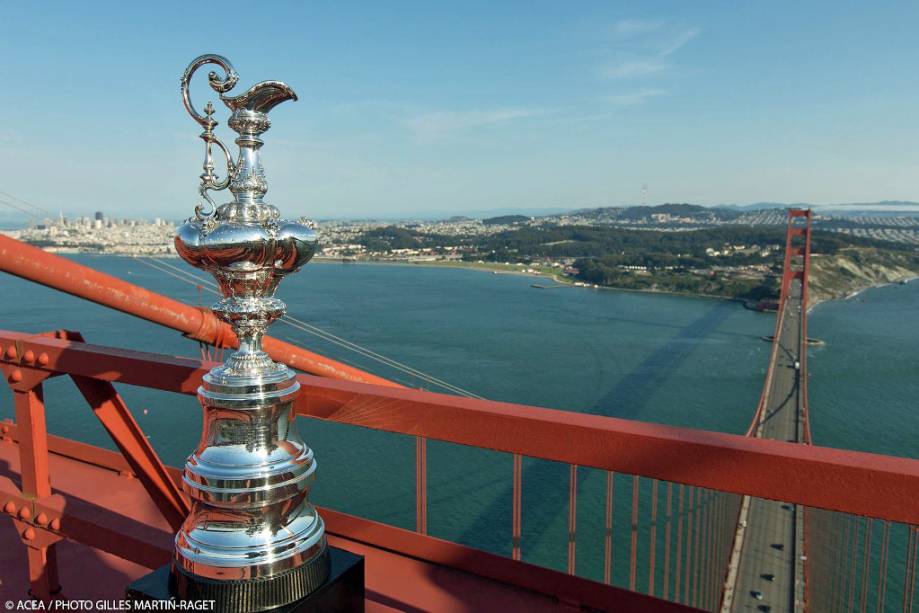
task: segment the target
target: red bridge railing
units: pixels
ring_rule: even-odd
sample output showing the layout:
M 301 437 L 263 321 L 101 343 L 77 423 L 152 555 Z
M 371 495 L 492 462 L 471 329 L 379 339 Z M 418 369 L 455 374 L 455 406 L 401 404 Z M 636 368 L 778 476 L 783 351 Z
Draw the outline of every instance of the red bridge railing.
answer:
M 914 460 L 638 422 L 606 417 L 301 375 L 302 394 L 295 408 L 299 416 L 417 437 L 416 458 L 417 514 L 426 514 L 427 467 L 423 449 L 429 439 L 509 453 L 508 480 L 514 483 L 512 558 L 505 558 L 426 536 L 424 522 L 419 519 L 417 534 L 324 509 L 331 530 L 409 555 L 449 565 L 597 608 L 616 606 L 618 610 L 667 610 L 675 605 L 576 577 L 576 530 L 579 466 L 607 471 L 606 527 L 610 527 L 615 482 L 631 481 L 631 534 L 628 545 L 613 543 L 610 529 L 604 534 L 606 582 L 611 582 L 610 566 L 629 569 L 625 587 L 710 610 L 717 608 L 740 495 L 749 495 L 906 525 L 913 540 L 919 520 L 919 461 Z M 8 503 L 16 510 L 30 504 L 28 517 L 15 516 L 37 535 L 73 538 L 151 567 L 168 559 L 169 552 L 112 532 L 112 527 L 87 526 L 58 506 L 46 485 L 48 450 L 122 466 L 136 474 L 172 525 L 182 515 L 184 500 L 175 488 L 176 470 L 163 466 L 111 385 L 127 384 L 192 395 L 212 363 L 91 345 L 70 334 L 42 336 L 0 331 L 0 366 L 16 396 L 17 423 L 4 425 L 4 437 L 18 440 L 23 464 L 22 490 L 0 480 L 0 509 Z M 568 576 L 517 561 L 528 545 L 522 539 L 520 458 L 537 458 L 570 464 L 569 505 Z M 45 434 L 41 380 L 62 374 L 93 387 L 83 394 L 120 449 L 120 455 Z M 915 576 L 915 556 L 905 572 Z M 46 556 L 36 555 L 35 564 L 48 564 Z M 639 513 L 639 503 L 650 513 Z

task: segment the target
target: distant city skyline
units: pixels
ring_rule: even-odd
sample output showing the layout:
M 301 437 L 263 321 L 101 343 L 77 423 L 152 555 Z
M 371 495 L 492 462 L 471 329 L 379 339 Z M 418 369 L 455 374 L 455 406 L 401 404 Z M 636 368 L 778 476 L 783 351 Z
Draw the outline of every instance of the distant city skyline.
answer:
M 0 189 L 52 211 L 74 216 L 101 210 L 114 217 L 186 218 L 194 207 L 203 146 L 178 97 L 178 77 L 192 58 L 207 51 L 228 55 L 242 77 L 238 90 L 264 79 L 285 80 L 300 94 L 300 101 L 276 108 L 264 151 L 270 186 L 267 199 L 289 214 L 323 218 L 390 218 L 504 210 L 560 210 L 642 203 L 645 184 L 648 203 L 687 202 L 706 205 L 765 202 L 835 203 L 918 200 L 919 86 L 910 78 L 919 63 L 919 44 L 914 35 L 919 5 L 904 2 L 845 6 L 829 2 L 770 4 L 651 2 L 638 5 L 469 2 L 453 8 L 419 3 L 352 6 L 271 3 L 255 30 L 262 38 L 250 45 L 252 24 L 239 17 L 242 5 L 133 4 L 98 2 L 7 5 L 0 26 L 0 103 L 8 116 L 0 130 Z M 200 74 L 193 94 L 199 107 L 212 95 Z
M 628 204 L 606 207 L 556 208 L 510 208 L 435 211 L 400 215 L 346 215 L 312 216 L 314 220 L 321 222 L 354 222 L 371 221 L 380 222 L 445 221 L 455 218 L 465 218 L 476 220 L 512 215 L 520 215 L 536 219 L 603 209 L 627 209 L 641 207 L 659 208 L 675 204 L 694 204 L 690 203 L 650 203 L 646 204 Z M 189 216 L 184 213 L 176 217 L 139 214 L 108 213 L 104 211 L 64 213 L 62 209 L 56 214 L 39 210 L 29 203 L 14 200 L 0 191 L 0 230 L 25 228 L 50 221 L 55 224 L 61 217 L 67 222 L 91 221 L 146 222 L 168 225 L 179 222 Z M 813 208 L 818 214 L 852 216 L 881 215 L 887 217 L 896 216 L 907 218 L 919 216 L 919 201 L 882 201 L 871 203 L 830 203 L 821 205 L 810 203 L 766 203 L 699 205 L 708 208 L 733 209 L 750 212 L 796 208 Z M 18 205 L 18 209 L 8 206 L 9 204 Z

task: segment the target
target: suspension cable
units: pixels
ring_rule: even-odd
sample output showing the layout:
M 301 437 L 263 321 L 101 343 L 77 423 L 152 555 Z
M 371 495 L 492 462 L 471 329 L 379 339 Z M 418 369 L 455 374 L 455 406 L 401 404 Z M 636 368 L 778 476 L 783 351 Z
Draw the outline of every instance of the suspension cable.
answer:
M 471 392 L 373 351 L 358 344 L 333 334 L 323 329 L 303 321 L 291 315 L 284 315 L 280 321 L 298 330 L 318 337 L 325 341 L 385 365 L 430 384 L 463 396 L 477 398 L 482 398 Z M 220 295 L 216 283 L 165 261 L 147 257 L 139 257 L 139 261 L 148 266 L 184 282 L 198 286 L 216 295 Z
M 422 379 L 460 394 L 478 398 L 482 398 L 463 389 L 383 355 L 299 319 L 286 313 L 280 320 L 285 323 L 300 330 L 320 337 L 329 342 L 359 353 L 365 356 Z M 176 266 L 160 259 L 156 263 L 192 278 L 208 288 L 211 292 L 219 295 L 216 283 L 210 280 Z

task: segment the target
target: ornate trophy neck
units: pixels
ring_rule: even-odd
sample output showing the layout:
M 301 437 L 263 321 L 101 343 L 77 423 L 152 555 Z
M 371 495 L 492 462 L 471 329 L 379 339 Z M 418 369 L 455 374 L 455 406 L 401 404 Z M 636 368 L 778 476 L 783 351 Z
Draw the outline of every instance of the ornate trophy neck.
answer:
M 206 154 L 199 192 L 211 205 L 211 212 L 205 215 L 198 211 L 200 217 L 215 216 L 219 219 L 228 219 L 256 223 L 264 223 L 278 218 L 278 210 L 262 202 L 268 186 L 259 151 L 263 144 L 260 136 L 270 128 L 268 113 L 277 105 L 288 100 L 297 100 L 296 92 L 281 81 L 265 81 L 258 83 L 239 96 L 231 97 L 223 95 L 237 84 L 239 78 L 228 59 L 216 54 L 206 54 L 195 59 L 182 75 L 181 88 L 185 108 L 204 130 L 200 137 L 206 142 Z M 220 99 L 231 112 L 227 125 L 239 135 L 235 140 L 239 150 L 235 161 L 222 141 L 215 136 L 214 129 L 219 123 L 213 119 L 214 107 L 209 101 L 203 116 L 196 110 L 190 99 L 189 84 L 196 70 L 205 64 L 215 64 L 223 68 L 226 76 L 222 78 L 213 71 L 208 74 L 210 87 L 220 94 Z M 227 166 L 227 175 L 222 181 L 214 173 L 212 150 L 214 144 L 223 152 Z M 223 190 L 228 187 L 235 201 L 216 208 L 206 192 Z

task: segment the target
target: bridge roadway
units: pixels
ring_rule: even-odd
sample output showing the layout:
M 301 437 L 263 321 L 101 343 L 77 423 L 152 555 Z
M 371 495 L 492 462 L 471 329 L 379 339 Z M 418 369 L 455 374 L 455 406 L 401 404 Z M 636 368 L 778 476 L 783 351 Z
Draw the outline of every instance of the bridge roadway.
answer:
M 803 609 L 802 515 L 803 511 L 794 505 L 750 497 L 747 501 L 747 509 L 739 560 L 737 564 L 731 611 L 754 611 L 791 612 Z M 801 286 L 799 281 L 794 280 L 785 303 L 776 361 L 761 421 L 756 435 L 765 438 L 797 442 L 803 441 L 803 411 L 805 402 L 800 385 L 800 376 L 807 375 L 795 365 L 800 364 L 799 348 L 802 329 Z

